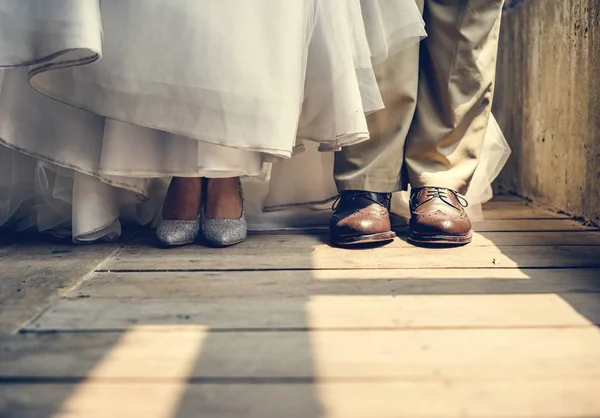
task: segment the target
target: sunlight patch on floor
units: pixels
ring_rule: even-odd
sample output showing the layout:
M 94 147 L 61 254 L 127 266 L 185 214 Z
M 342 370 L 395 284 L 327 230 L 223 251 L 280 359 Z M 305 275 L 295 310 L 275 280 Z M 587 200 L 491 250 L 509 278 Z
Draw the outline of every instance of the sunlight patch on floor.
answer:
M 126 331 L 119 340 L 89 374 L 87 379 L 72 394 L 52 418 L 69 418 L 80 417 L 93 418 L 118 417 L 171 418 L 176 416 L 182 398 L 185 393 L 190 375 L 198 358 L 201 354 L 207 331 L 207 327 L 193 326 L 186 329 L 179 327 L 175 332 L 160 332 L 164 326 L 138 326 Z M 176 332 L 176 344 L 173 337 Z

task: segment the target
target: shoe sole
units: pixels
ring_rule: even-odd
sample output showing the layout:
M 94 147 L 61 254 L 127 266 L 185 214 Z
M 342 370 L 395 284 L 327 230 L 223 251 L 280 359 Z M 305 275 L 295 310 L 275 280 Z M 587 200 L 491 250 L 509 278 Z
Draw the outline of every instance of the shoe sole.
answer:
M 185 242 L 177 243 L 166 243 L 159 241 L 159 245 L 160 247 L 165 249 L 172 248 L 180 247 L 193 244 L 196 242 L 194 241 Z
M 341 246 L 348 246 L 366 244 L 376 243 L 383 242 L 388 242 L 394 240 L 397 236 L 395 232 L 392 231 L 388 232 L 368 235 L 364 235 L 356 237 L 340 238 L 332 238 L 332 240 L 336 245 Z
M 208 243 L 209 242 L 205 243 L 204 244 L 212 248 L 225 248 L 235 246 L 240 244 L 246 241 L 246 239 L 244 239 L 231 243 L 224 244 Z
M 415 245 L 424 246 L 461 246 L 469 244 L 472 240 L 472 233 L 465 235 L 427 235 L 423 236 L 415 235 L 409 232 L 408 238 L 408 242 Z

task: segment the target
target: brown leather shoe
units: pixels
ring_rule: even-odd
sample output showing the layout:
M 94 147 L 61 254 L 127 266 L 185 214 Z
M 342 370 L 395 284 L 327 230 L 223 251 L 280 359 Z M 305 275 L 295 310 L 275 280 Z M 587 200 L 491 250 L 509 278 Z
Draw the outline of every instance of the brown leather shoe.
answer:
M 334 244 L 342 246 L 373 243 L 391 241 L 397 236 L 391 229 L 389 210 L 391 195 L 386 193 L 377 193 L 365 191 L 343 191 L 334 207 L 335 211 L 330 224 L 331 239 Z
M 471 223 L 464 209 L 469 204 L 455 192 L 449 189 L 433 187 L 427 187 L 412 190 L 410 204 L 411 212 L 408 241 L 418 245 L 465 245 L 472 241 Z

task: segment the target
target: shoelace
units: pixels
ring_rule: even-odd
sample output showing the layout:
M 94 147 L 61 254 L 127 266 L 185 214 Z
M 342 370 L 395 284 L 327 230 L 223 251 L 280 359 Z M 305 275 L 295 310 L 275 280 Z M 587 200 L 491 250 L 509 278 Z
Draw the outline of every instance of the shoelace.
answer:
M 377 204 L 381 204 L 381 202 L 376 200 L 372 197 L 373 192 L 363 191 L 355 191 L 357 192 L 339 194 L 335 201 L 333 202 L 332 207 L 333 211 L 337 210 L 342 200 L 346 200 L 350 201 L 354 200 L 359 197 L 364 198 L 373 202 Z
M 415 209 L 435 198 L 438 198 L 447 204 L 458 209 L 455 205 L 451 202 L 449 194 L 452 194 L 463 208 L 468 207 L 468 201 L 464 198 L 455 192 L 449 189 L 441 188 L 427 188 L 426 195 L 428 199 L 420 203 L 413 208 Z

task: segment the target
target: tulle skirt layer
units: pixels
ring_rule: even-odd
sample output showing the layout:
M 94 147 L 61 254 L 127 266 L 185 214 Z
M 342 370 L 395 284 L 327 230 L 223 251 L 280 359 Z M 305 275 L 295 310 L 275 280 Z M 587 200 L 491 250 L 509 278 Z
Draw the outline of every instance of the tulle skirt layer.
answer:
M 218 0 L 195 2 L 184 0 L 24 0 L 1 0 L 0 5 L 0 24 L 6 36 L 0 38 L 0 66 L 30 65 L 30 83 L 34 89 L 54 99 L 114 120 L 170 133 L 162 136 L 141 129 L 120 139 L 118 147 L 138 148 L 142 144 L 150 150 L 138 161 L 112 162 L 114 147 L 107 143 L 107 155 L 102 156 L 107 171 L 136 176 L 197 174 L 177 154 L 177 168 L 156 166 L 156 158 L 163 160 L 162 150 L 166 148 L 189 154 L 189 144 L 178 137 L 281 157 L 290 157 L 298 138 L 319 142 L 325 151 L 369 139 L 364 114 L 383 108 L 371 64 L 371 56 L 385 56 L 397 30 L 403 30 L 402 39 L 396 39 L 395 47 L 417 41 L 425 34 L 419 12 L 412 0 L 377 0 L 337 2 L 313 0 L 282 2 L 278 0 Z M 393 5 L 408 12 L 392 27 L 383 24 L 379 17 Z M 372 34 L 373 54 L 367 33 Z

